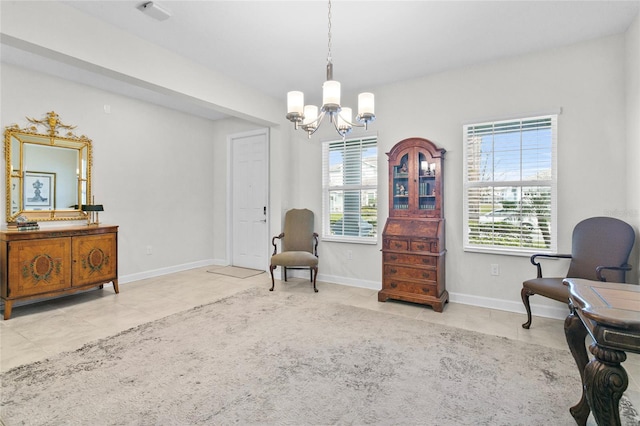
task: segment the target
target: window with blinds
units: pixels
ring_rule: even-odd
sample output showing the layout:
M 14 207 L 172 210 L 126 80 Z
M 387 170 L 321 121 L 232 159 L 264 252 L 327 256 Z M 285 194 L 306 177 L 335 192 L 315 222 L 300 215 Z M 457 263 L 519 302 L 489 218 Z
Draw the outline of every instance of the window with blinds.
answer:
M 520 254 L 529 254 L 533 252 L 556 252 L 556 162 L 557 114 L 516 120 L 471 124 L 463 126 L 464 138 L 464 224 L 464 250 Z
M 378 174 L 378 153 L 376 136 L 364 138 L 324 142 L 322 147 L 323 193 L 323 238 L 338 241 L 361 242 L 377 243 L 377 208 L 378 192 L 377 188 Z

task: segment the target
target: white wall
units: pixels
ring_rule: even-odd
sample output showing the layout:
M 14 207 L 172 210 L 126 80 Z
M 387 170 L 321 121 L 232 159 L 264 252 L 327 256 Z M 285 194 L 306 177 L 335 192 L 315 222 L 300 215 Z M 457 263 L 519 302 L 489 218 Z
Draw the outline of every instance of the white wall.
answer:
M 626 180 L 627 186 L 628 207 L 625 211 L 624 218 L 637 229 L 640 229 L 640 110 L 640 16 L 637 16 L 626 35 L 626 61 L 627 127 L 627 149 L 626 153 L 627 163 L 627 176 Z M 636 234 L 636 245 L 630 260 L 634 267 L 633 273 L 628 278 L 632 282 L 638 282 L 640 273 L 640 234 Z
M 474 66 L 375 89 L 378 119 L 371 127 L 379 133 L 379 206 L 380 232 L 387 216 L 388 197 L 386 152 L 397 142 L 408 137 L 426 137 L 447 150 L 444 169 L 447 264 L 447 288 L 451 294 L 451 300 L 484 305 L 523 312 L 520 294 L 523 280 L 533 277 L 536 271 L 527 257 L 505 256 L 464 252 L 462 246 L 462 126 L 465 122 L 504 118 L 562 110 L 559 121 L 558 165 L 559 251 L 570 253 L 572 227 L 583 218 L 601 215 L 615 216 L 623 213 L 627 207 L 628 190 L 625 183 L 629 161 L 626 156 L 625 43 L 625 36 L 619 35 L 567 47 Z M 320 254 L 320 278 L 346 282 L 381 283 L 381 243 L 374 247 L 322 242 Z M 297 181 L 304 183 L 298 190 L 299 204 L 312 206 L 320 212 L 319 142 L 310 143 L 301 138 L 293 144 L 298 147 L 297 157 L 301 163 L 297 168 Z M 538 314 L 566 316 L 566 306 L 540 297 L 531 299 L 533 303 L 546 306 L 533 310 Z M 564 261 L 555 261 L 544 268 L 545 273 L 565 274 L 568 264 Z M 492 262 L 500 265 L 501 276 L 490 276 L 489 266 Z M 345 260 L 345 249 L 353 249 L 353 260 Z M 638 191 L 637 180 L 629 185 Z
M 97 203 L 104 204 L 106 210 L 100 214 L 100 222 L 120 225 L 119 244 L 119 273 L 125 281 L 149 274 L 156 270 L 164 270 L 211 262 L 213 257 L 214 213 L 216 177 L 212 166 L 215 150 L 215 123 L 210 121 L 21 68 L 2 64 L 1 81 L 2 92 L 0 125 L 5 126 L 15 123 L 26 127 L 26 116 L 39 118 L 49 111 L 56 111 L 64 123 L 77 125 L 76 134 L 86 134 L 93 142 L 93 181 L 92 190 Z M 63 222 L 42 222 L 40 227 L 61 226 Z M 5 220 L 5 200 L 2 196 L 0 215 Z M 104 113 L 104 105 L 110 105 L 111 114 Z M 152 246 L 152 255 L 146 255 L 146 246 Z

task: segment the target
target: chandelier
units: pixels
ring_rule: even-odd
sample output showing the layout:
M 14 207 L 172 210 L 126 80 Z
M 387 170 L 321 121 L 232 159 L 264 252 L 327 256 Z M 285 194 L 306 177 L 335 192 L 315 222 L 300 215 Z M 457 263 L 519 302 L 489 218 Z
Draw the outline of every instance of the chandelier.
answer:
M 323 85 L 323 102 L 318 115 L 318 107 L 314 105 L 304 105 L 304 93 L 300 91 L 291 91 L 287 93 L 287 113 L 286 118 L 293 123 L 296 130 L 301 129 L 307 132 L 309 139 L 316 132 L 325 117 L 328 116 L 337 131 L 343 138 L 355 127 L 361 127 L 368 128 L 368 123 L 375 120 L 374 107 L 374 93 L 365 92 L 358 95 L 358 114 L 355 119 L 360 123 L 352 122 L 352 108 L 340 106 L 340 82 L 333 80 L 333 67 L 331 53 L 331 0 L 328 1 L 328 52 L 326 70 L 327 78 Z

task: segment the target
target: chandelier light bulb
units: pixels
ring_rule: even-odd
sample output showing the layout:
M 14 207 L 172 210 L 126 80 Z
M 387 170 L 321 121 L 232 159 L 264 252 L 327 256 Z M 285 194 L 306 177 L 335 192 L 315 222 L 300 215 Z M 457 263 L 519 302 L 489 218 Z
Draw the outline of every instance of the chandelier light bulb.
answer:
M 358 116 L 362 116 L 366 114 L 374 114 L 375 112 L 374 103 L 375 105 L 374 97 L 374 93 L 365 92 L 358 95 Z
M 304 107 L 304 118 L 302 124 L 308 126 L 312 124 L 318 117 L 318 107 L 314 105 L 307 105 L 305 106 Z
M 291 91 L 287 93 L 287 110 L 289 114 L 295 113 L 299 114 L 303 114 L 304 102 L 304 96 L 303 92 L 299 91 Z
M 341 111 L 338 114 L 338 129 L 342 131 L 342 130 L 346 130 L 351 128 L 352 114 L 352 109 L 348 107 L 342 107 Z
M 340 105 L 340 82 L 333 80 L 327 80 L 323 85 L 323 106 Z

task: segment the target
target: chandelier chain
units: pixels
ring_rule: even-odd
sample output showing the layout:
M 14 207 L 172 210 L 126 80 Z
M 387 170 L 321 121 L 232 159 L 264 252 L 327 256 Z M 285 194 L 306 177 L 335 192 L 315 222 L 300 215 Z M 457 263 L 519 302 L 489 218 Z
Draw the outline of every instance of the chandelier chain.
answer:
M 327 58 L 328 62 L 332 62 L 331 51 L 331 36 L 332 38 L 331 31 L 332 28 L 331 23 L 331 1 L 329 0 L 328 5 L 328 54 Z

